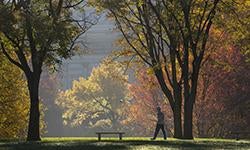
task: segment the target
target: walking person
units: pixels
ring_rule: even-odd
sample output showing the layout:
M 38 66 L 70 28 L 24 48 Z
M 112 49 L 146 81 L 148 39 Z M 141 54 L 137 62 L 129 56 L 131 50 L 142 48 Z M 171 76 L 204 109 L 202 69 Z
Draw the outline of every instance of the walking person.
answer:
M 162 130 L 165 141 L 166 139 L 166 134 L 164 126 L 165 122 L 164 124 L 164 115 L 161 111 L 161 108 L 159 107 L 157 107 L 157 122 L 155 130 L 154 137 L 150 139 L 152 140 L 155 140 L 158 134 L 160 129 Z

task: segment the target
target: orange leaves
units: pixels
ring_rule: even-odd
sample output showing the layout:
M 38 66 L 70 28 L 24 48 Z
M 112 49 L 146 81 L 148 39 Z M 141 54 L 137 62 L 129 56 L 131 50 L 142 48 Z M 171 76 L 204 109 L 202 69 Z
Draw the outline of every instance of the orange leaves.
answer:
M 131 127 L 135 132 L 139 133 L 139 135 L 147 136 L 151 136 L 153 132 L 155 126 L 156 120 L 156 110 L 157 106 L 161 106 L 162 109 L 166 117 L 166 121 L 169 128 L 172 128 L 171 115 L 171 109 L 167 103 L 166 104 L 167 101 L 162 92 L 154 75 L 155 74 L 147 74 L 147 70 L 146 68 L 142 68 L 136 71 L 136 81 L 132 84 L 129 85 L 129 93 L 133 99 L 132 100 L 131 104 L 126 108 L 127 110 L 127 114 L 128 118 L 126 120 L 126 125 Z
M 245 114 L 249 114 L 249 109 L 246 109 L 250 106 L 247 102 L 249 99 L 250 87 L 249 80 L 250 82 L 249 69 L 250 71 L 249 65 L 245 62 L 245 58 L 240 51 L 239 47 L 235 46 L 231 43 L 227 43 L 228 38 L 228 34 L 218 35 L 211 37 L 218 40 L 217 46 L 206 56 L 205 61 L 201 70 L 201 75 L 199 81 L 197 97 L 195 114 L 197 122 L 196 123 L 198 136 L 215 136 L 230 137 L 230 133 L 233 129 L 235 127 L 244 129 L 249 130 L 248 123 L 250 122 L 250 118 Z

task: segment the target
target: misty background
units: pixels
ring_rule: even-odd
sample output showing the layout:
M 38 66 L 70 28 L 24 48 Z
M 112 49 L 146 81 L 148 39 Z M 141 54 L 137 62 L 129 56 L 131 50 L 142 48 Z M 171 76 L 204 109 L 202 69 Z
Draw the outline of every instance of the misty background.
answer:
M 93 68 L 98 66 L 101 61 L 106 57 L 113 51 L 118 49 L 118 47 L 115 43 L 115 40 L 121 36 L 118 31 L 114 30 L 115 26 L 113 22 L 106 17 L 105 14 L 100 14 L 97 24 L 93 25 L 87 32 L 80 37 L 78 41 L 83 43 L 81 48 L 85 52 L 82 54 L 78 54 L 67 60 L 63 60 L 58 72 L 54 73 L 50 73 L 49 71 L 44 71 L 42 75 L 42 80 L 48 85 L 40 85 L 40 96 L 44 105 L 45 109 L 44 114 L 44 119 L 46 123 L 46 127 L 44 135 L 45 136 L 95 136 L 95 130 L 82 125 L 78 127 L 72 127 L 69 125 L 64 125 L 62 117 L 62 111 L 55 103 L 56 94 L 60 91 L 66 90 L 72 87 L 72 81 L 77 80 L 81 77 L 87 78 L 90 74 Z

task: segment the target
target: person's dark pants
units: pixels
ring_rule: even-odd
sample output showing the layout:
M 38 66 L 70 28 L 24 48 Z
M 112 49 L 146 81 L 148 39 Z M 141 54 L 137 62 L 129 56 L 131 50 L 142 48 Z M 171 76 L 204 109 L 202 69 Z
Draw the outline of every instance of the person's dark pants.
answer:
M 158 134 L 160 129 L 161 129 L 163 133 L 164 139 L 166 139 L 166 133 L 164 127 L 164 125 L 162 124 L 157 124 L 156 127 L 153 139 L 155 139 L 156 138 Z

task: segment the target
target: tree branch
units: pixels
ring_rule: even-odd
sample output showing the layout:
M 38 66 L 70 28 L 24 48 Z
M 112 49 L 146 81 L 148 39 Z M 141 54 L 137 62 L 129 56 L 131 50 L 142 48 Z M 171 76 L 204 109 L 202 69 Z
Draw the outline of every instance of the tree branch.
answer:
M 138 55 L 142 60 L 150 66 L 154 66 L 149 62 L 148 61 L 148 60 L 142 56 L 142 54 L 138 51 L 136 47 L 134 47 L 134 46 L 130 41 L 128 38 L 128 37 L 122 27 L 118 18 L 116 14 L 113 10 L 110 9 L 110 11 L 113 15 L 114 16 L 117 23 L 118 27 L 122 33 L 124 37 L 127 42 Z
M 1 48 L 3 52 L 3 53 L 11 63 L 15 65 L 21 69 L 24 70 L 22 65 L 18 62 L 16 61 L 10 56 L 6 50 L 3 42 L 1 42 Z

